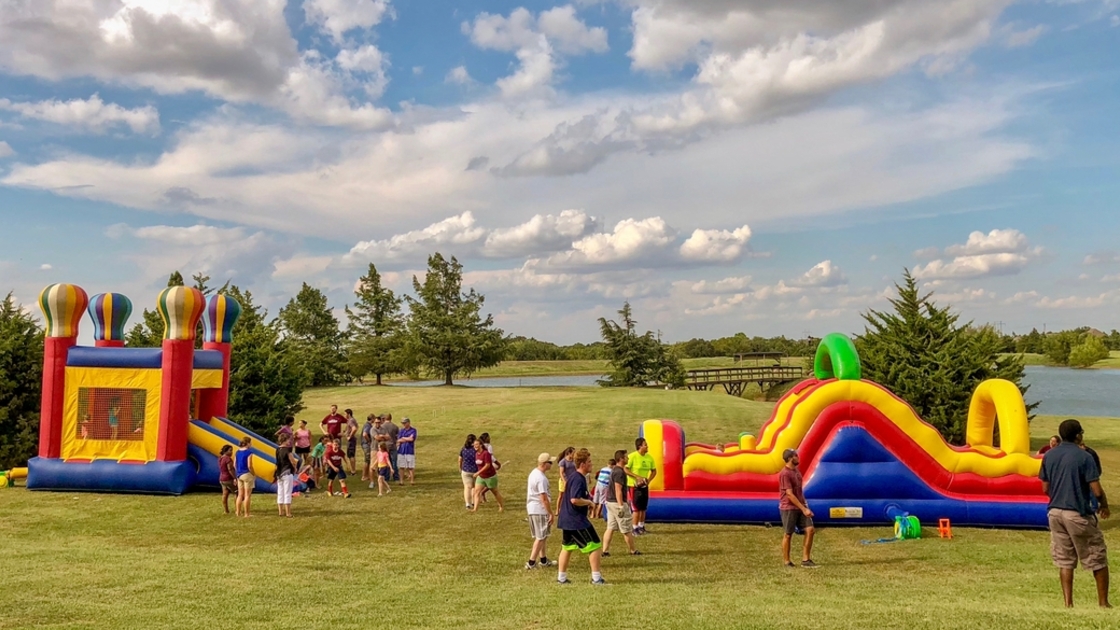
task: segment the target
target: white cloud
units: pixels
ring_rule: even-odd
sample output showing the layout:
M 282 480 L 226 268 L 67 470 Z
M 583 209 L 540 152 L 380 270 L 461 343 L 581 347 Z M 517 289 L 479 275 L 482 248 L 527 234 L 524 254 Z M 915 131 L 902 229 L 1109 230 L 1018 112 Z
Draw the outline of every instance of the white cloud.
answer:
M 48 271 L 53 269 L 53 266 L 50 264 L 44 264 L 40 265 L 39 269 L 44 271 Z
M 949 246 L 945 250 L 945 255 L 953 259 L 936 259 L 914 268 L 913 273 L 915 278 L 926 280 L 964 279 L 1017 274 L 1042 252 L 1041 248 L 1031 248 L 1025 235 L 1014 229 L 994 229 L 986 234 L 980 231 L 971 232 L 965 244 Z
M 710 230 L 696 229 L 688 239 L 681 245 L 679 252 L 683 260 L 701 262 L 720 262 L 727 263 L 740 260 L 746 250 L 751 234 L 749 226 L 745 225 L 732 231 L 724 230 Z
M 1019 31 L 1010 31 L 1006 34 L 1005 43 L 1008 48 L 1016 48 L 1028 46 L 1032 45 L 1042 35 L 1047 31 L 1047 27 L 1041 24 L 1030 28 Z
M 586 236 L 598 227 L 598 221 L 581 210 L 564 210 L 558 215 L 535 215 L 526 222 L 514 227 L 494 230 L 487 236 L 483 248 L 484 255 L 491 257 L 514 257 L 534 255 L 538 256 L 551 252 L 566 250 L 572 247 L 573 242 Z
M 622 263 L 633 265 L 656 255 L 663 255 L 676 238 L 676 231 L 672 228 L 659 216 L 640 220 L 626 219 L 617 223 L 611 233 L 599 233 L 589 235 L 573 243 L 571 250 L 551 256 L 547 259 L 547 265 L 556 268 L 580 268 L 615 265 Z
M 362 241 L 356 244 L 345 257 L 348 262 L 362 264 L 368 261 L 400 261 L 428 255 L 440 249 L 449 247 L 476 246 L 486 235 L 486 230 L 475 225 L 475 218 L 471 212 L 465 212 L 459 215 L 448 218 L 422 229 L 397 235 L 385 240 Z
M 839 266 L 834 264 L 831 260 L 826 260 L 819 263 L 793 282 L 796 286 L 807 287 L 834 287 L 849 283 L 848 280 Z
M 0 109 L 16 113 L 25 118 L 44 121 L 97 133 L 104 133 L 114 126 L 121 125 L 128 126 L 134 133 L 156 133 L 160 130 L 159 114 L 155 107 L 147 106 L 129 109 L 113 103 L 106 103 L 95 93 L 88 99 L 73 99 L 68 101 L 50 100 L 34 102 L 15 102 L 0 97 Z
M 466 67 L 462 65 L 460 65 L 449 71 L 445 78 L 445 82 L 460 85 L 468 85 L 474 82 L 473 81 Z
M 0 141 L 0 159 L 6 158 L 15 154 L 15 152 L 8 143 L 4 141 Z
M 1120 253 L 1108 251 L 1101 251 L 1086 256 L 1083 261 L 1084 265 L 1088 266 L 1105 265 L 1109 264 L 1120 263 Z
M 689 284 L 689 289 L 692 294 L 725 294 L 744 293 L 750 291 L 752 278 L 748 274 L 747 276 L 729 277 L 716 281 L 703 280 Z
M 164 278 L 172 271 L 201 272 L 212 276 L 217 285 L 230 279 L 245 286 L 269 278 L 279 257 L 276 253 L 287 249 L 287 244 L 262 231 L 252 231 L 242 227 L 225 228 L 200 224 L 185 227 L 162 225 L 135 227 L 117 223 L 106 230 L 106 236 L 117 241 L 132 241 L 121 246 L 122 257 L 135 263 L 141 276 L 147 281 Z
M 329 34 L 335 42 L 342 42 L 346 33 L 356 29 L 367 30 L 379 24 L 389 11 L 389 0 L 305 0 L 302 5 L 308 23 L 317 26 L 325 33 Z
M 1115 289 L 1095 295 L 1087 296 L 1071 296 L 1060 298 L 1043 297 L 1036 303 L 1040 308 L 1053 309 L 1090 309 L 1120 303 L 1120 289 Z
M 608 50 L 606 30 L 600 27 L 589 27 L 577 18 L 574 7 L 567 5 L 545 11 L 536 16 L 523 7 L 515 9 L 507 16 L 480 13 L 472 23 L 464 22 L 461 29 L 477 47 L 485 49 L 513 52 L 518 60 L 518 67 L 514 73 L 498 80 L 496 84 L 507 98 L 548 92 L 556 70 L 561 64 L 556 54 L 578 55 L 590 52 L 602 53 Z

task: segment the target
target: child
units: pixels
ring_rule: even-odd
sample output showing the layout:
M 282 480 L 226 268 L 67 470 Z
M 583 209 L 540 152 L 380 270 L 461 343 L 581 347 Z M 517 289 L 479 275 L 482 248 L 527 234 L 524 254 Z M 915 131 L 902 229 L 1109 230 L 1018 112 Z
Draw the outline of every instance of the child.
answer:
M 593 497 L 594 503 L 591 507 L 591 511 L 590 518 L 597 519 L 602 516 L 603 507 L 607 501 L 607 496 L 612 468 L 616 463 L 614 459 L 610 459 L 607 466 L 601 469 L 598 473 Z
M 382 442 L 378 446 L 377 458 L 378 482 L 379 497 L 392 492 L 388 482 L 391 478 L 394 472 L 386 443 Z
M 321 479 L 324 473 L 325 464 L 324 463 L 324 457 L 328 440 L 328 436 L 321 436 L 318 442 L 311 452 L 312 465 L 312 474 L 316 486 L 321 485 Z
M 336 437 L 326 450 L 324 455 L 327 467 L 327 491 L 328 495 L 338 496 L 340 495 L 346 498 L 351 498 L 346 482 L 346 473 L 344 468 L 345 454 L 341 446 L 341 440 Z M 335 479 L 340 480 L 341 492 L 336 495 L 333 491 L 333 483 Z
M 219 483 L 222 489 L 222 501 L 225 513 L 229 515 L 228 500 L 231 494 L 237 495 L 236 473 L 232 455 L 233 451 L 233 447 L 227 444 L 220 449 L 219 466 Z

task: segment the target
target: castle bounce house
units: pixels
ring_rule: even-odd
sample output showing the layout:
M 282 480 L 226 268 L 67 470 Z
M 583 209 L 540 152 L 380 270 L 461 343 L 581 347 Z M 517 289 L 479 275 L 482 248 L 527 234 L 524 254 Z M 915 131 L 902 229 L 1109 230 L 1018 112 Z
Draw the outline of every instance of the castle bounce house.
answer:
M 27 466 L 27 488 L 37 490 L 123 492 L 179 495 L 194 488 L 218 487 L 218 453 L 227 443 L 236 449 L 241 438 L 251 436 L 258 491 L 275 491 L 273 479 L 276 445 L 225 418 L 228 408 L 232 330 L 242 310 L 239 304 L 227 295 L 205 297 L 195 288 L 170 286 L 159 295 L 156 306 L 166 328 L 161 348 L 125 348 L 123 334 L 132 306 L 126 296 L 107 292 L 89 299 L 81 287 L 59 283 L 45 288 L 38 299 L 46 324 L 39 453 Z M 77 347 L 78 327 L 87 311 L 93 324 L 95 347 Z M 200 318 L 204 334 L 201 350 L 194 348 Z
M 721 450 L 715 445 L 687 442 L 681 425 L 667 420 L 646 420 L 639 433 L 647 440 L 659 473 L 650 486 L 649 520 L 665 522 L 780 523 L 777 497 L 783 450 L 792 448 L 798 451 L 805 495 L 817 524 L 880 524 L 915 517 L 924 523 L 949 519 L 953 525 L 1029 528 L 1047 527 L 1047 500 L 1038 477 L 1041 461 L 1030 449 L 1027 411 L 1020 390 L 1006 379 L 982 382 L 973 393 L 968 414 L 965 447 L 951 446 L 904 401 L 877 383 L 861 379 L 861 365 L 854 344 L 844 335 L 834 334 L 823 339 L 815 356 L 814 377 L 798 384 L 780 399 L 758 436 L 744 434 Z M 998 425 L 998 447 L 992 440 Z

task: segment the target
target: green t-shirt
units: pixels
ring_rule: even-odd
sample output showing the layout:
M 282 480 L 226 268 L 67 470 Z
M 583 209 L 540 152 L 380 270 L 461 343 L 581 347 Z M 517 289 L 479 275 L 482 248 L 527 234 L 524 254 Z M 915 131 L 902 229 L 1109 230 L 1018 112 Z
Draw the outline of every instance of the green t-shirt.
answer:
M 311 453 L 312 457 L 316 457 L 317 458 L 322 457 L 325 453 L 326 448 L 325 444 L 321 443 L 317 443 L 313 448 Z
M 648 479 L 652 471 L 655 470 L 655 460 L 649 453 L 643 455 L 636 451 L 628 454 L 627 467 L 629 471 L 644 478 Z M 631 487 L 635 486 L 636 482 L 634 478 L 628 476 L 628 486 Z

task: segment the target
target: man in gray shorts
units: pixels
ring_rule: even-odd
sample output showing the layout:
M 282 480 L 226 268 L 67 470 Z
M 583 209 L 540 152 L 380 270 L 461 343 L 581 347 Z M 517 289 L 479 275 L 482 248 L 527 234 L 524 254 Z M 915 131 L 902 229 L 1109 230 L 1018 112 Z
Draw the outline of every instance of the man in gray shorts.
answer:
M 538 464 L 529 475 L 528 479 L 526 504 L 531 535 L 534 540 L 529 559 L 525 566 L 526 570 L 551 566 L 546 554 L 547 539 L 550 535 L 554 517 L 551 508 L 550 486 L 547 474 L 555 460 L 547 453 L 541 453 L 538 457 Z
M 632 514 L 626 499 L 628 482 L 625 467 L 627 460 L 627 454 L 625 450 L 617 450 L 614 456 L 614 464 L 611 469 L 610 478 L 606 494 L 606 507 L 608 518 L 608 522 L 603 541 L 603 557 L 609 557 L 609 550 L 614 531 L 621 533 L 624 537 L 630 555 L 642 555 L 635 547 L 633 531 Z
M 779 507 L 784 533 L 782 544 L 783 561 L 786 567 L 795 567 L 790 557 L 792 541 L 792 537 L 799 529 L 805 535 L 801 566 L 805 568 L 817 568 L 811 557 L 812 546 L 815 533 L 815 529 L 812 519 L 814 515 L 808 506 L 804 496 L 802 475 L 799 469 L 799 457 L 794 449 L 786 449 L 783 453 L 784 466 L 779 474 Z
M 1096 583 L 1099 607 L 1108 608 L 1109 572 L 1105 542 L 1090 500 L 1092 494 L 1098 501 L 1100 518 L 1108 519 L 1110 515 L 1106 496 L 1099 483 L 1100 469 L 1092 456 L 1078 446 L 1083 436 L 1083 428 L 1077 420 L 1070 419 L 1062 422 L 1058 430 L 1062 441 L 1044 455 L 1039 475 L 1044 491 L 1049 496 L 1048 517 L 1051 540 L 1051 553 L 1054 563 L 1060 569 L 1060 580 L 1066 608 L 1072 608 L 1074 572 L 1079 560 L 1084 568 L 1092 572 Z

